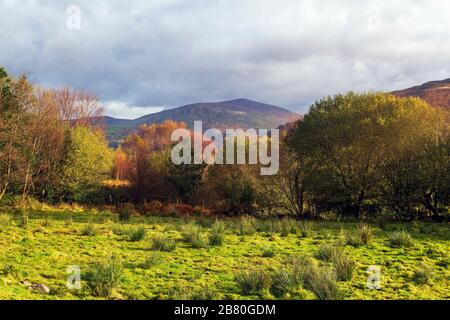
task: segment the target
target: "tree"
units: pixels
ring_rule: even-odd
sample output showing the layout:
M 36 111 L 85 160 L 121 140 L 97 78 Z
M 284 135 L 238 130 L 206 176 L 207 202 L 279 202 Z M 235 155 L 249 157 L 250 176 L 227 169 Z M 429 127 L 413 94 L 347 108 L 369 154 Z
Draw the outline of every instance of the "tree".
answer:
M 65 187 L 65 196 L 66 200 L 72 200 L 78 202 L 89 202 L 102 185 L 103 181 L 110 177 L 113 161 L 113 152 L 108 148 L 107 143 L 101 131 L 92 131 L 83 126 L 77 126 L 71 130 L 66 143 L 67 149 L 67 155 L 63 169 L 63 179 Z
M 388 161 L 393 163 L 398 156 L 407 152 L 417 153 L 423 144 L 428 145 L 436 135 L 436 122 L 439 116 L 437 111 L 418 98 L 399 98 L 392 95 L 380 93 L 369 93 L 357 94 L 351 93 L 324 98 L 313 105 L 303 121 L 299 121 L 288 137 L 288 144 L 296 152 L 299 157 L 308 158 L 311 175 L 310 191 L 315 201 L 339 209 L 345 214 L 360 215 L 363 203 L 367 200 L 374 201 L 378 199 L 386 173 L 383 169 Z

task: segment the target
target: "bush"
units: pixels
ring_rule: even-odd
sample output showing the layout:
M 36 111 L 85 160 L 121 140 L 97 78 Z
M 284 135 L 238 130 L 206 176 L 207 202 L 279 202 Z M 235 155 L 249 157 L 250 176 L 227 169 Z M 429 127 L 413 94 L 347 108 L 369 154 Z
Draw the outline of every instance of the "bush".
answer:
M 86 274 L 85 278 L 87 285 L 91 292 L 92 296 L 103 297 L 108 297 L 111 295 L 112 291 L 120 282 L 122 275 L 123 270 L 121 264 L 117 261 L 115 257 L 111 257 L 110 259 L 103 263 L 99 263 L 93 266 Z
M 225 232 L 226 228 L 224 223 L 219 221 L 216 221 L 213 225 L 210 232 L 209 237 L 209 244 L 212 246 L 219 246 L 223 244 L 225 236 Z
M 389 238 L 389 240 L 391 247 L 396 247 L 394 248 L 403 247 L 409 247 L 413 245 L 413 241 L 409 233 L 408 233 L 404 231 L 397 231 L 392 234 Z
M 83 236 L 93 236 L 97 235 L 98 231 L 94 224 L 91 223 L 87 223 L 89 224 L 85 225 L 81 232 Z
M 249 235 L 253 235 L 256 231 L 255 224 L 255 220 L 253 217 L 243 216 L 238 221 L 238 235 L 242 236 Z
M 128 231 L 128 235 L 127 236 L 129 241 L 133 242 L 137 242 L 142 240 L 144 239 L 146 235 L 146 231 L 145 227 L 141 226 L 134 229 Z
M 162 251 L 167 252 L 174 251 L 176 247 L 176 243 L 174 241 L 167 237 L 163 236 L 159 236 L 157 237 L 153 237 L 151 240 L 151 245 L 150 249 L 154 251 Z
M 159 252 L 152 252 L 148 254 L 144 262 L 145 263 L 140 264 L 143 269 L 149 269 L 158 265 L 162 264 L 164 261 L 165 260 L 163 255 Z
M 432 267 L 424 263 L 422 263 L 420 267 L 415 269 L 413 276 L 413 281 L 417 283 L 418 284 L 425 284 L 430 283 L 432 279 L 434 276 L 434 271 Z
M 206 235 L 199 226 L 198 226 L 194 224 L 186 224 L 181 227 L 181 231 L 183 238 L 184 241 L 191 244 L 194 248 L 204 248 L 208 246 L 208 239 Z
M 265 271 L 260 269 L 254 269 L 256 270 L 245 271 L 241 271 L 236 275 L 235 280 L 242 293 L 242 294 L 246 295 L 251 294 L 257 294 L 269 289 L 271 285 L 271 278 L 269 274 Z

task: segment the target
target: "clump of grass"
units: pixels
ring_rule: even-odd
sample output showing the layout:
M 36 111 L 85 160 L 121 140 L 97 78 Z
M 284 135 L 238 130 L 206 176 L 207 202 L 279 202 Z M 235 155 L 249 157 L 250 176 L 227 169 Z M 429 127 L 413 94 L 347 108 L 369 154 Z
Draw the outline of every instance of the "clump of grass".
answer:
M 271 284 L 271 277 L 269 273 L 261 269 L 254 269 L 256 270 L 241 271 L 236 275 L 235 280 L 242 294 L 246 295 L 253 294 L 257 294 L 261 293 L 270 288 Z
M 262 257 L 267 258 L 271 258 L 275 256 L 275 250 L 274 252 L 273 248 L 268 248 L 264 249 L 262 253 Z
M 285 218 L 280 221 L 279 224 L 280 235 L 284 237 L 289 235 L 290 234 L 296 234 L 298 229 L 297 222 L 293 219 L 289 218 Z
M 432 267 L 427 264 L 423 263 L 422 263 L 419 268 L 415 269 L 412 277 L 413 281 L 417 283 L 418 284 L 425 284 L 430 283 L 434 276 L 434 271 Z
M 212 246 L 219 246 L 223 244 L 225 236 L 225 232 L 226 228 L 224 223 L 220 221 L 217 221 L 212 225 L 211 230 L 209 236 L 209 244 Z
M 94 265 L 86 274 L 85 279 L 88 287 L 90 291 L 93 296 L 102 297 L 108 297 L 112 294 L 112 290 L 119 284 L 121 279 L 123 270 L 122 266 L 115 257 L 112 257 L 105 262 Z
M 93 223 L 89 223 L 85 225 L 81 231 L 81 234 L 84 236 L 96 236 L 98 234 L 98 230 L 97 229 Z
M 147 255 L 145 260 L 144 263 L 140 264 L 143 269 L 149 269 L 161 264 L 165 261 L 164 257 L 161 253 L 156 251 L 157 252 L 152 252 Z
M 26 228 L 28 227 L 29 221 L 29 214 L 27 210 L 20 209 L 21 213 L 21 219 L 20 223 L 21 227 Z
M 3 229 L 9 226 L 10 226 L 11 222 L 11 217 L 9 215 L 5 214 L 0 214 L 0 228 Z
M 341 247 L 335 244 L 328 244 L 328 243 L 320 246 L 317 250 L 315 254 L 315 258 L 316 258 L 323 261 L 330 262 L 338 255 L 339 255 L 342 249 Z
M 151 245 L 150 249 L 154 251 L 160 251 L 169 252 L 174 251 L 176 247 L 176 243 L 171 239 L 167 237 L 163 236 L 156 236 L 158 237 L 153 237 L 151 240 Z
M 299 225 L 299 232 L 301 237 L 305 238 L 310 236 L 311 232 L 310 224 L 307 222 L 301 222 Z
M 141 226 L 140 227 L 134 228 L 128 231 L 127 237 L 129 241 L 133 242 L 137 242 L 142 240 L 144 239 L 146 235 L 146 231 L 145 227 Z
M 276 271 L 272 278 L 272 284 L 270 288 L 270 292 L 277 298 L 283 298 L 287 294 L 292 294 L 301 288 L 303 284 L 303 279 L 301 274 L 297 272 L 298 270 L 291 266 L 290 268 L 282 268 Z
M 202 231 L 201 227 L 191 223 L 182 226 L 181 229 L 182 236 L 184 241 L 191 244 L 193 248 L 204 248 L 208 246 L 208 239 L 206 234 Z
M 333 264 L 335 268 L 336 276 L 339 281 L 349 281 L 352 279 L 355 267 L 355 263 L 349 256 L 345 254 L 340 254 L 342 255 L 335 255 L 333 259 Z
M 399 248 L 400 247 L 410 247 L 413 245 L 413 241 L 410 235 L 410 234 L 405 231 L 397 231 L 392 234 L 389 238 L 389 242 L 391 247 Z
M 366 245 L 370 244 L 373 238 L 373 230 L 369 225 L 365 224 L 359 224 L 358 227 L 356 236 L 349 238 L 347 242 L 350 245 L 357 247 L 362 245 Z
M 239 236 L 252 235 L 256 232 L 255 223 L 255 219 L 252 217 L 244 216 L 239 219 L 237 223 L 238 230 L 237 231 Z
M 118 214 L 119 220 L 119 221 L 123 222 L 127 222 L 130 220 L 134 210 L 133 206 L 129 205 L 125 205 L 120 209 Z
M 113 224 L 111 227 L 111 231 L 116 235 L 122 235 L 126 234 L 128 230 L 122 225 L 120 224 Z
M 51 222 L 48 218 L 47 218 L 43 220 L 41 224 L 43 228 L 44 227 L 50 227 L 52 223 Z
M 338 287 L 336 276 L 333 270 L 329 268 L 325 267 L 320 267 L 316 264 L 312 264 L 305 269 L 304 278 L 305 288 L 313 292 L 319 300 L 337 300 L 342 298 L 342 294 Z
M 71 215 L 70 217 L 64 220 L 64 225 L 66 228 L 72 226 L 73 222 L 73 219 Z

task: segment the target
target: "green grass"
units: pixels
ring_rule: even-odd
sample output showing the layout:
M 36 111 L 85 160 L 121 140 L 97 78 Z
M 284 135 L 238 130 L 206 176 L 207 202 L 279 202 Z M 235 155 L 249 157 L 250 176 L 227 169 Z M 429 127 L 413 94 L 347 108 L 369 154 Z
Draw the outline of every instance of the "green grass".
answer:
M 371 241 L 364 245 L 352 246 L 341 241 L 343 236 L 358 235 L 358 223 L 345 222 L 286 222 L 285 226 L 257 226 L 261 222 L 248 218 L 240 221 L 231 219 L 221 220 L 216 230 L 206 226 L 192 232 L 195 241 L 199 231 L 201 241 L 207 241 L 197 248 L 180 226 L 199 223 L 172 218 L 132 216 L 126 225 L 119 224 L 118 215 L 108 212 L 43 208 L 42 211 L 29 210 L 25 229 L 21 211 L 1 210 L 0 247 L 0 299 L 169 299 L 179 297 L 194 299 L 208 298 L 221 299 L 274 299 L 278 298 L 305 299 L 448 299 L 450 290 L 450 227 L 444 224 L 418 223 L 412 224 L 388 223 L 381 228 L 371 224 Z M 82 290 L 72 290 L 66 287 L 68 266 L 79 266 L 82 274 Z M 368 266 L 381 266 L 381 290 L 370 290 L 366 288 Z M 50 289 L 49 295 L 29 290 L 26 283 L 47 285 Z M 120 263 L 120 277 L 115 277 L 116 271 L 107 262 L 113 255 Z M 340 245 L 345 253 L 345 260 L 337 260 L 331 246 Z M 137 234 L 147 234 L 141 241 L 130 241 L 128 230 L 140 230 Z M 226 235 L 215 246 L 208 243 L 213 232 Z M 257 269 L 256 279 L 241 278 L 237 281 L 236 276 Z M 408 245 L 406 233 L 413 239 L 413 245 Z M 275 255 L 263 254 L 265 250 L 276 252 Z M 86 282 L 89 275 L 94 282 Z M 90 232 L 91 226 L 96 232 Z

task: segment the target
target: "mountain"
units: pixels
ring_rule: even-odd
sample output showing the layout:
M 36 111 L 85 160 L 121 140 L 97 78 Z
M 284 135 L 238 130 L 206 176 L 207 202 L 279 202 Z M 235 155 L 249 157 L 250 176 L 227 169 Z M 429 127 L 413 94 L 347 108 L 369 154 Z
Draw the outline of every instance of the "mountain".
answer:
M 194 121 L 203 121 L 203 129 L 216 128 L 221 130 L 228 129 L 268 128 L 266 129 L 276 128 L 284 124 L 300 119 L 301 115 L 273 105 L 258 102 L 246 99 L 236 99 L 231 101 L 199 103 L 191 104 L 144 116 L 137 119 L 131 120 L 118 119 L 110 117 L 104 117 L 101 119 L 106 129 L 108 140 L 114 144 L 141 125 L 160 123 L 166 120 L 173 120 L 179 122 L 184 122 L 189 128 L 193 127 Z
M 420 97 L 426 101 L 431 105 L 437 107 L 445 109 L 450 109 L 450 79 L 439 81 L 433 81 L 425 83 L 421 85 L 405 89 L 391 92 L 394 94 L 401 97 L 410 96 Z

